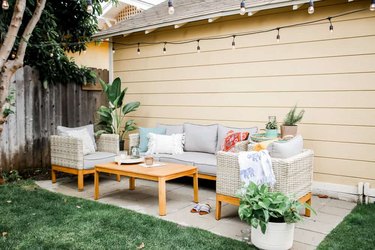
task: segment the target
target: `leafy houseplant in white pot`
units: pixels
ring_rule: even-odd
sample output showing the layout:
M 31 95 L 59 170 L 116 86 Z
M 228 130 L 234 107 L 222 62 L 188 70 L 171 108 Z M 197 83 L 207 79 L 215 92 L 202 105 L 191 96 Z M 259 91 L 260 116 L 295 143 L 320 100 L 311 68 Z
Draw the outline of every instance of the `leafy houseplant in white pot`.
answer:
M 251 227 L 251 242 L 257 247 L 263 249 L 290 249 L 293 244 L 295 223 L 303 219 L 299 213 L 299 209 L 306 206 L 309 208 L 307 204 L 302 205 L 299 201 L 292 199 L 285 195 L 279 192 L 271 192 L 267 185 L 257 185 L 251 182 L 241 195 L 239 211 L 240 218 L 248 223 Z
M 305 111 L 303 110 L 301 110 L 297 115 L 297 106 L 294 106 L 287 114 L 284 120 L 283 125 L 281 125 L 281 138 L 283 138 L 288 135 L 295 136 L 297 133 L 297 128 L 298 128 L 296 124 L 300 122 L 302 119 Z

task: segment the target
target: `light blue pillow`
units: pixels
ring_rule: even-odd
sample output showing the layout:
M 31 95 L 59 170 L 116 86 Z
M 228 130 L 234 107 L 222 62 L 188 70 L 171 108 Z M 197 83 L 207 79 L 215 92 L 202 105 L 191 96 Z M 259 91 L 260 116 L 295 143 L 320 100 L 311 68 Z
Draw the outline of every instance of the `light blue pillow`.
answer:
M 166 128 L 157 127 L 155 128 L 146 128 L 140 127 L 139 130 L 140 139 L 139 148 L 140 152 L 147 152 L 148 148 L 148 144 L 149 140 L 148 135 L 149 133 L 160 134 L 166 134 Z

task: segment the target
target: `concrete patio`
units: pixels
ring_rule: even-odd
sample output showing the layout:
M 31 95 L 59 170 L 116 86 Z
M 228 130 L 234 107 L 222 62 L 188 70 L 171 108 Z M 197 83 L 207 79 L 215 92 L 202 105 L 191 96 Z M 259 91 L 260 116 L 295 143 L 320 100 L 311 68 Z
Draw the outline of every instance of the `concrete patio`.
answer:
M 193 195 L 192 181 L 188 179 L 167 183 L 167 215 L 162 217 L 158 216 L 158 194 L 157 183 L 150 181 L 136 180 L 136 190 L 130 191 L 127 178 L 122 177 L 121 182 L 116 182 L 112 177 L 101 177 L 100 186 L 100 197 L 99 202 L 113 205 L 154 216 L 186 226 L 190 226 L 204 229 L 223 236 L 241 240 L 241 230 L 245 230 L 250 227 L 238 218 L 237 211 L 237 207 L 227 204 L 223 206 L 222 213 L 223 218 L 219 221 L 215 221 L 215 191 L 213 182 L 200 181 L 199 194 L 199 202 L 211 204 L 212 210 L 210 214 L 202 216 L 198 214 L 189 213 L 194 204 L 192 201 Z M 332 199 L 323 199 L 313 196 L 313 208 L 316 210 L 317 214 L 297 224 L 295 235 L 295 240 L 293 249 L 315 249 L 328 233 L 340 223 L 343 219 L 356 205 L 355 203 Z M 35 182 L 41 187 L 50 191 L 91 200 L 93 200 L 94 194 L 93 178 L 85 178 L 85 191 L 81 192 L 77 192 L 77 181 L 74 177 L 58 179 L 56 184 L 52 184 L 49 180 Z

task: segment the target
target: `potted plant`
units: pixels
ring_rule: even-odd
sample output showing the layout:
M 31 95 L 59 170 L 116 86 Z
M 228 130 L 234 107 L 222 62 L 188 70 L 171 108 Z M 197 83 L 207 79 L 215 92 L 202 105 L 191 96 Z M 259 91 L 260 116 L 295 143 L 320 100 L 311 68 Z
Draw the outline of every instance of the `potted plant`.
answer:
M 261 249 L 290 249 L 293 244 L 295 223 L 302 219 L 299 210 L 302 207 L 306 207 L 311 208 L 306 204 L 301 204 L 299 201 L 292 199 L 285 195 L 279 192 L 271 192 L 267 185 L 257 185 L 254 183 L 250 183 L 244 191 L 240 198 L 239 214 L 240 218 L 248 223 L 251 227 L 251 242 L 257 247 Z
M 269 121 L 266 125 L 266 128 L 265 137 L 270 138 L 277 138 L 278 136 L 278 127 L 277 123 L 276 118 L 275 116 L 271 116 L 269 117 Z
M 302 109 L 297 115 L 297 106 L 294 106 L 287 114 L 281 127 L 281 137 L 283 138 L 288 135 L 295 136 L 297 133 L 297 128 L 298 128 L 296 124 L 301 121 L 305 112 L 306 111 Z
M 124 150 L 124 138 L 125 134 L 136 129 L 137 128 L 135 123 L 132 119 L 125 121 L 125 116 L 130 113 L 135 111 L 140 105 L 140 101 L 125 103 L 123 102 L 127 89 L 127 88 L 121 90 L 121 81 L 118 76 L 110 85 L 101 80 L 100 81 L 102 88 L 108 100 L 108 107 L 102 106 L 98 109 L 97 113 L 99 117 L 98 120 L 99 120 L 96 127 L 97 130 L 96 135 L 98 136 L 103 133 L 114 134 L 118 134 L 120 138 L 120 150 Z

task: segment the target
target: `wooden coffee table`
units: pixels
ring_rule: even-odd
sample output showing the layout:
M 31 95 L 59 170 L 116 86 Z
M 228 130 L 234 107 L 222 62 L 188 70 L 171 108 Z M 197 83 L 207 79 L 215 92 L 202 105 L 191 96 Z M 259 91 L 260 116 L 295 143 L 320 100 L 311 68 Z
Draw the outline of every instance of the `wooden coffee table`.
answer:
M 166 181 L 186 176 L 193 176 L 194 196 L 194 202 L 198 203 L 198 172 L 197 167 L 177 164 L 171 163 L 165 163 L 165 165 L 157 167 L 146 168 L 138 165 L 139 164 L 125 165 L 119 165 L 114 162 L 112 163 L 100 164 L 95 166 L 95 195 L 94 197 L 96 201 L 99 197 L 99 173 L 115 174 L 116 175 L 129 177 L 129 189 L 134 191 L 135 187 L 135 180 L 136 178 L 154 181 L 158 181 L 159 213 L 160 216 L 166 216 Z

